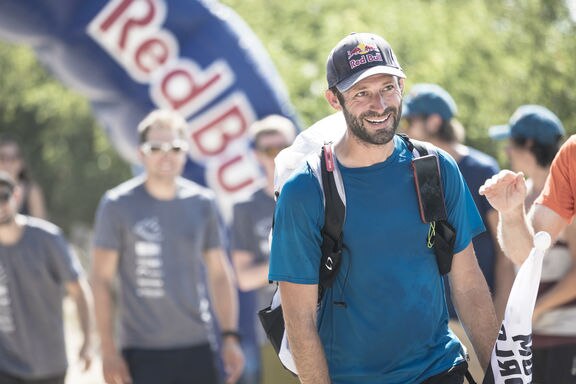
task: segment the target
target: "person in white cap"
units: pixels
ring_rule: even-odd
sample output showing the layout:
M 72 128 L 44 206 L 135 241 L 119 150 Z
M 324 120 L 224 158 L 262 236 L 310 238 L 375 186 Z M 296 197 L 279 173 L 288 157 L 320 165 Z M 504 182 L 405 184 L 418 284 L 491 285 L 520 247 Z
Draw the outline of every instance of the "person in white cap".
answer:
M 239 289 L 239 331 L 242 336 L 241 344 L 244 352 L 246 362 L 244 370 L 238 384 L 257 384 L 265 382 L 266 377 L 274 377 L 274 383 L 293 382 L 293 378 L 288 371 L 283 368 L 278 360 L 274 358 L 272 346 L 268 343 L 257 319 L 257 311 L 270 302 L 274 292 L 274 286 L 268 283 L 269 255 L 270 251 L 269 236 L 275 204 L 274 193 L 274 159 L 281 150 L 291 145 L 296 134 L 296 128 L 293 122 L 284 116 L 276 115 L 269 115 L 250 125 L 249 134 L 254 155 L 263 173 L 262 186 L 246 199 L 238 202 L 233 207 L 233 216 L 230 232 L 230 240 L 231 256 L 237 277 Z M 264 366 L 264 361 L 269 361 L 268 365 Z M 266 359 L 269 354 L 273 359 Z
M 540 285 L 533 317 L 534 322 L 532 340 L 533 362 L 533 380 L 534 384 L 551 383 L 571 383 L 576 381 L 576 373 L 574 369 L 576 361 L 576 223 L 572 223 L 562 231 L 543 261 Z M 527 177 L 525 206 L 530 207 L 542 192 L 549 174 L 551 164 L 559 149 L 565 133 L 562 123 L 553 112 L 543 106 L 535 105 L 524 105 L 517 109 L 508 125 L 491 127 L 490 135 L 494 140 L 508 139 L 506 150 L 512 170 L 523 173 Z
M 307 163 L 284 184 L 277 203 L 272 241 L 269 279 L 279 283 L 288 340 L 301 383 L 335 383 L 462 383 L 467 367 L 461 343 L 448 328 L 448 315 L 442 278 L 433 251 L 426 243 L 429 226 L 421 221 L 411 165 L 414 157 L 405 140 L 395 134 L 400 120 L 405 75 L 388 43 L 380 36 L 368 33 L 354 33 L 341 40 L 328 56 L 326 99 L 332 107 L 343 112 L 347 127 L 343 137 L 334 146 L 335 163 L 342 177 L 346 198 L 346 215 L 343 227 L 343 245 L 342 261 L 332 287 L 325 292 L 318 307 L 319 267 L 324 216 L 323 191 Z M 454 302 L 483 366 L 487 366 L 498 328 L 491 297 L 474 255 L 471 239 L 485 228 L 454 160 L 445 152 L 438 150 L 448 221 L 457 230 L 450 277 Z

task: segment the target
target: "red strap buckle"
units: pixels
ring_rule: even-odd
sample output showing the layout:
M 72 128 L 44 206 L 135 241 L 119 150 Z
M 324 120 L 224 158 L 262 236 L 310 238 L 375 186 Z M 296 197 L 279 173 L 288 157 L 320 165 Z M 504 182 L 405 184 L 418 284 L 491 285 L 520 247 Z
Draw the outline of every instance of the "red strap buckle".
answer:
M 333 172 L 335 167 L 333 154 L 332 150 L 332 146 L 330 144 L 326 144 L 325 146 L 324 144 L 324 157 L 326 165 L 326 168 L 328 172 Z

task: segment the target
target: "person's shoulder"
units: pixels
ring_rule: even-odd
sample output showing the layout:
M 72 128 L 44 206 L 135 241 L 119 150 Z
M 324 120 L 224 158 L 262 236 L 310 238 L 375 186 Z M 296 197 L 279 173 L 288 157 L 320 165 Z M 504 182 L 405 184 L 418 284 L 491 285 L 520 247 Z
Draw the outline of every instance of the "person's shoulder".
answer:
M 475 167 L 479 168 L 500 169 L 497 160 L 493 157 L 479 150 L 472 147 L 467 147 L 468 151 L 468 156 L 465 157 L 467 164 Z
M 458 167 L 456 161 L 451 154 L 441 148 L 434 146 L 430 144 L 435 151 L 440 161 L 441 166 L 445 166 L 447 165 L 452 167 L 458 169 Z
M 299 168 L 296 169 L 286 181 L 279 196 L 281 196 L 286 193 L 295 198 L 309 198 L 312 191 L 316 190 L 321 192 L 320 186 L 317 173 L 319 170 L 317 165 L 314 161 L 314 159 L 309 159 L 301 164 Z
M 569 137 L 563 145 L 561 149 L 561 151 L 566 151 L 570 154 L 572 155 L 576 155 L 576 134 L 574 134 Z
M 268 195 L 263 188 L 259 188 L 259 189 L 255 191 L 249 195 L 244 197 L 235 202 L 234 205 L 235 209 L 243 209 L 247 210 L 252 208 L 255 205 L 257 205 L 264 200 L 270 199 L 274 199 Z
M 37 236 L 54 237 L 59 237 L 63 236 L 63 232 L 60 227 L 55 224 L 44 219 L 39 218 L 30 216 L 23 215 L 19 215 L 18 218 L 25 227 L 27 227 L 30 232 Z
M 555 168 L 561 167 L 570 168 L 574 169 L 576 165 L 576 135 L 572 135 L 563 143 L 553 162 L 552 167 Z
M 143 186 L 144 182 L 144 176 L 138 176 L 124 182 L 113 188 L 109 190 L 105 193 L 104 198 L 109 201 L 120 201 L 133 195 L 135 191 L 139 188 Z
M 216 198 L 214 191 L 195 182 L 191 180 L 187 179 L 183 177 L 177 177 L 176 182 L 178 189 L 178 195 L 180 199 L 197 198 L 201 200 L 215 200 Z

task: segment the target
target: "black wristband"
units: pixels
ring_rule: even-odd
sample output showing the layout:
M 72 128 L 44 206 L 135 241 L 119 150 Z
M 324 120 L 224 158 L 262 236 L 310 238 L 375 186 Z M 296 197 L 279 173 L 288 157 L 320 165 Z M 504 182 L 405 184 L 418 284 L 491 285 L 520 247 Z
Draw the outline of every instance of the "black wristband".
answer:
M 239 332 L 231 330 L 224 330 L 226 331 L 222 331 L 221 334 L 222 339 L 223 339 L 227 337 L 232 337 L 236 339 L 239 343 L 241 340 L 241 336 Z

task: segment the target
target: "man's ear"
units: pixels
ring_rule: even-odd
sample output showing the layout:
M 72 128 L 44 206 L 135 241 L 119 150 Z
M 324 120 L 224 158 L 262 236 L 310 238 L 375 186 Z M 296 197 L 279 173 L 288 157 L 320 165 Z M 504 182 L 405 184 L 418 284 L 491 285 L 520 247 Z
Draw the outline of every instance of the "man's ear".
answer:
M 333 108 L 337 110 L 341 110 L 342 108 L 339 101 L 337 95 L 329 89 L 325 91 L 325 97 L 328 102 Z
M 401 92 L 402 95 L 404 91 L 404 79 L 402 78 L 398 78 L 399 87 Z

